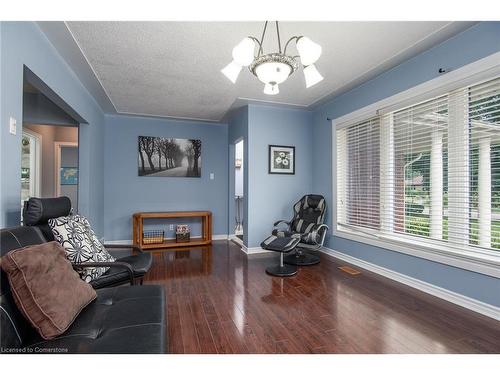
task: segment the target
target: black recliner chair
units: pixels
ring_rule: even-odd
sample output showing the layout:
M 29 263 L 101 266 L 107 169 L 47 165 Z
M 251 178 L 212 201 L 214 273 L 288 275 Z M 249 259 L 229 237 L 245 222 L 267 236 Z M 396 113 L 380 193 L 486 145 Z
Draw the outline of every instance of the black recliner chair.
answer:
M 316 253 L 323 245 L 329 228 L 324 222 L 327 206 L 323 195 L 304 195 L 293 207 L 294 215 L 291 221 L 281 220 L 274 223 L 272 234 L 277 237 L 284 237 L 299 238 L 300 241 L 293 251 L 284 257 L 284 263 L 294 265 L 303 266 L 316 264 L 320 262 L 320 256 Z M 283 223 L 287 226 L 283 228 Z
M 113 262 L 87 262 L 78 267 L 109 267 L 108 271 L 97 279 L 91 281 L 90 284 L 95 289 L 109 287 L 129 283 L 133 284 L 138 283 L 142 284 L 142 280 L 144 276 L 149 270 L 152 264 L 152 255 L 149 253 L 145 253 L 135 246 L 129 245 L 105 245 L 105 249 L 127 249 L 136 250 L 139 254 L 118 258 Z M 23 209 L 23 225 L 30 226 L 38 228 L 47 242 L 56 240 L 55 239 L 48 224 L 48 219 L 69 215 L 71 211 L 71 201 L 67 196 L 55 198 L 31 198 L 25 202 Z
M 168 349 L 167 325 L 164 290 L 160 285 L 128 286 L 96 290 L 97 298 L 83 309 L 65 333 L 51 340 L 44 340 L 23 315 L 15 303 L 6 274 L 0 268 L 0 349 L 2 353 L 130 353 L 166 353 Z M 0 257 L 14 249 L 44 243 L 45 239 L 38 228 L 23 226 L 0 230 Z

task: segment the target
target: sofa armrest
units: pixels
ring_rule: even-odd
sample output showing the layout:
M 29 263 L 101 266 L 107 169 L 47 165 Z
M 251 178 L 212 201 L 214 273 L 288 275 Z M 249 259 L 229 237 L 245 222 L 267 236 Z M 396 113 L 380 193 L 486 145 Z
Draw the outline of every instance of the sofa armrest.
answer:
M 126 270 L 129 276 L 130 285 L 134 285 L 134 276 L 133 269 L 130 264 L 124 262 L 116 261 L 114 262 L 88 262 L 77 264 L 72 264 L 74 270 L 75 269 L 90 267 L 113 267 L 122 268 Z

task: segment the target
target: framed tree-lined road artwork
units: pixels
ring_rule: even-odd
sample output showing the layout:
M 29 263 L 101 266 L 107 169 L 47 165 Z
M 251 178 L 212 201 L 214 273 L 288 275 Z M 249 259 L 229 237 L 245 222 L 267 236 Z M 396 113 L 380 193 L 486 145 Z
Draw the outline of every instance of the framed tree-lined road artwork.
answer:
M 138 136 L 138 176 L 165 177 L 201 177 L 201 140 L 168 138 L 144 136 Z

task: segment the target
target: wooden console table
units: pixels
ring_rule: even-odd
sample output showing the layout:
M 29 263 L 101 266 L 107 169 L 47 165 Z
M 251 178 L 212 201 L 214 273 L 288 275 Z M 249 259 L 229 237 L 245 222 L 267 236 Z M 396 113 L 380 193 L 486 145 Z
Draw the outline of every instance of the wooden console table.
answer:
M 179 247 L 188 247 L 208 245 L 211 244 L 212 238 L 212 215 L 210 211 L 179 211 L 177 212 L 139 212 L 133 214 L 133 244 L 142 249 L 170 248 Z M 144 219 L 157 219 L 180 218 L 185 218 L 187 217 L 200 217 L 202 220 L 202 233 L 201 238 L 191 238 L 191 240 L 187 242 L 178 242 L 174 239 L 166 239 L 163 243 L 149 244 L 143 244 L 143 235 Z

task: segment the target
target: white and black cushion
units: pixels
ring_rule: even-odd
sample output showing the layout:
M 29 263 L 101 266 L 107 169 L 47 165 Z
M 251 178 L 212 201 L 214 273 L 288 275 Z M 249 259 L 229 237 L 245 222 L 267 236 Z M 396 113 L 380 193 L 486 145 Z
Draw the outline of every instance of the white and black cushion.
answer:
M 68 260 L 75 265 L 88 262 L 112 262 L 116 259 L 110 255 L 98 239 L 95 234 L 86 218 L 80 215 L 72 215 L 49 219 L 48 224 L 51 229 L 56 241 L 60 243 L 65 249 Z M 110 267 L 86 267 L 78 270 L 80 276 L 84 281 L 89 282 L 98 278 L 104 274 Z

